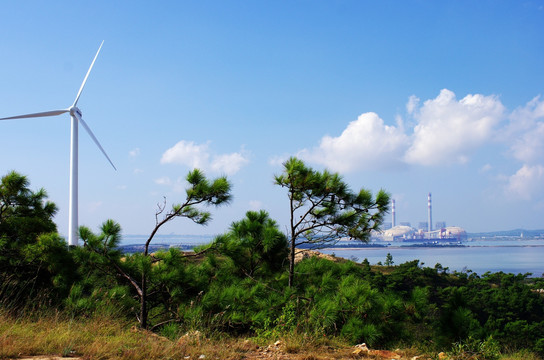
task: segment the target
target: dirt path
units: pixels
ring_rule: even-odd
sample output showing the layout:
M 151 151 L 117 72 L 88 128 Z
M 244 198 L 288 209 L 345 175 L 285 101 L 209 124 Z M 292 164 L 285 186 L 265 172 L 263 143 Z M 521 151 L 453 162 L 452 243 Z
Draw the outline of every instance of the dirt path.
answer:
M 293 349 L 289 351 L 280 340 L 265 347 L 260 347 L 253 345 L 247 347 L 239 352 L 235 359 L 260 360 L 341 360 L 345 359 L 354 360 L 367 360 L 371 359 L 378 360 L 426 360 L 431 358 L 399 350 L 395 351 L 379 350 L 368 349 L 364 344 L 353 347 L 336 349 L 331 347 L 325 346 L 321 348 L 305 349 Z M 182 360 L 212 360 L 224 358 L 233 359 L 232 354 L 227 355 L 220 351 L 208 356 L 202 355 L 185 356 Z M 64 357 L 53 355 L 43 355 L 39 356 L 29 356 L 16 358 L 16 360 L 83 360 L 79 357 Z M 222 353 L 227 356 L 222 357 Z
M 41 355 L 39 356 L 33 356 L 16 358 L 16 360 L 68 360 L 66 359 L 73 360 L 82 360 L 81 358 L 75 357 L 62 357 L 51 355 L 53 356 Z

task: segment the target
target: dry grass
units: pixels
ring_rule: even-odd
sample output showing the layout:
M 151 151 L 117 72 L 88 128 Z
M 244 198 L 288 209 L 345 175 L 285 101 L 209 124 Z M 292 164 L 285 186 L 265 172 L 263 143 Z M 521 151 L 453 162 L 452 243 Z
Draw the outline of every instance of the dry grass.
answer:
M 194 359 L 201 355 L 211 355 L 215 352 L 213 347 L 208 348 L 207 344 L 179 344 L 149 332 L 137 330 L 127 322 L 109 318 L 78 319 L 77 321 L 56 316 L 41 317 L 35 320 L 24 318 L 15 319 L 7 316 L 0 315 L 0 359 L 7 359 L 35 355 L 79 356 L 84 359 L 178 359 L 188 356 Z M 228 351 L 224 354 L 231 359 L 239 359 L 241 356 L 234 356 Z
M 360 355 L 353 355 L 353 348 L 337 339 L 309 339 L 302 335 L 287 337 L 273 344 L 263 343 L 263 339 L 225 338 L 224 336 L 210 339 L 200 336 L 186 335 L 175 341 L 135 328 L 132 323 L 110 317 L 98 317 L 73 320 L 57 314 L 33 319 L 29 317 L 23 318 L 15 318 L 0 314 L 0 359 L 28 358 L 31 356 L 46 355 L 33 360 L 57 359 L 54 357 L 71 356 L 84 360 L 91 359 L 188 359 L 195 360 L 199 359 L 254 360 L 263 359 L 300 360 L 380 359 L 380 356 Z M 529 352 L 518 352 L 517 354 L 501 356 L 501 360 L 540 360 L 539 357 Z M 411 359 L 419 353 L 414 348 L 396 352 L 404 359 Z M 429 359 L 434 358 L 420 355 L 419 359 Z
M 167 340 L 147 333 L 130 331 L 130 326 L 126 323 L 108 318 L 79 319 L 75 321 L 57 316 L 50 316 L 32 320 L 28 318 L 16 319 L 5 316 L 0 316 L 0 358 L 12 358 L 24 355 L 39 355 L 43 354 L 65 356 L 69 355 L 92 359 L 162 359 L 183 356 L 185 349 L 179 347 Z
M 500 358 L 500 360 L 539 360 L 543 359 L 534 353 L 526 351 L 519 351 L 513 354 L 503 355 Z
M 88 359 L 200 359 L 202 354 L 207 359 L 224 359 L 231 360 L 254 359 L 306 359 L 345 358 L 349 353 L 349 348 L 339 352 L 328 346 L 312 345 L 308 342 L 297 340 L 284 341 L 278 346 L 258 344 L 250 339 L 236 338 L 224 338 L 208 339 L 201 337 L 182 337 L 176 342 L 149 332 L 137 329 L 131 323 L 109 317 L 100 317 L 72 320 L 59 315 L 46 316 L 35 319 L 27 318 L 15 318 L 0 314 L 0 359 L 9 359 L 43 355 L 48 355 L 42 359 L 50 359 L 56 356 L 69 356 Z

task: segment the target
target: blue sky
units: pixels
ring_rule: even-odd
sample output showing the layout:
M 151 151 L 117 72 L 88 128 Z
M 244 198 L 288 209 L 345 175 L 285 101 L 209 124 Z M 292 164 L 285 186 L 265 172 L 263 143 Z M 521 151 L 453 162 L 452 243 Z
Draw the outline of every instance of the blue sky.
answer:
M 396 200 L 397 221 L 417 222 L 427 220 L 427 192 L 433 193 L 433 219 L 474 232 L 519 228 L 544 229 L 544 1 L 328 1 L 97 1 L 89 2 L 47 1 L 3 2 L 0 18 L 0 117 L 70 107 L 101 40 L 106 40 L 77 106 L 119 170 L 115 172 L 84 131 L 80 131 L 79 223 L 95 229 L 109 217 L 119 222 L 126 234 L 149 234 L 154 225 L 157 206 L 165 196 L 169 204 L 183 200 L 184 176 L 196 165 L 212 178 L 226 173 L 233 183 L 233 203 L 213 211 L 214 220 L 205 228 L 180 219 L 168 225 L 162 233 L 191 234 L 216 234 L 225 231 L 232 222 L 242 219 L 247 210 L 264 209 L 285 228 L 288 220 L 287 193 L 273 184 L 273 175 L 281 172 L 281 162 L 295 154 L 312 166 L 340 172 L 353 189 L 388 190 Z M 56 219 L 60 233 L 67 233 L 70 116 L 64 115 L 52 118 L 0 121 L 0 174 L 14 169 L 30 178 L 32 188 L 44 187 L 60 209 Z

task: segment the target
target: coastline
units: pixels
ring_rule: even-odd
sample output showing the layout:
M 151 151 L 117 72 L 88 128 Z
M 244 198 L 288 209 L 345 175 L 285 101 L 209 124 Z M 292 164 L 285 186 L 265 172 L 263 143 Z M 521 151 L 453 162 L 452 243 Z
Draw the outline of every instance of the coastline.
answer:
M 436 248 L 521 248 L 544 247 L 544 245 L 537 244 L 539 245 L 471 245 L 457 246 L 437 245 L 433 245 L 427 246 L 423 245 L 413 246 L 402 246 L 398 245 L 392 246 L 385 246 L 353 247 L 328 247 L 320 250 L 336 250 L 334 251 L 345 250 L 351 251 L 360 250 L 373 250 L 396 249 L 410 249 L 431 248 L 435 249 Z

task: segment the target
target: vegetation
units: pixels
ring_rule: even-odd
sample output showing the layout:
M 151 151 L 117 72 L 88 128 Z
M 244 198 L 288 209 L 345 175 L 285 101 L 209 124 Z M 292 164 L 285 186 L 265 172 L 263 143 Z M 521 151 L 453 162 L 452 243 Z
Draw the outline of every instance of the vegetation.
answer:
M 121 226 L 110 220 L 104 223 L 101 229 L 103 234 L 97 235 L 93 234 L 88 228 L 80 227 L 80 237 L 84 241 L 86 250 L 90 250 L 90 253 L 85 254 L 85 250 L 80 256 L 88 267 L 96 267 L 100 272 L 120 275 L 133 289 L 139 298 L 140 308 L 138 320 L 142 328 L 147 329 L 148 325 L 148 290 L 153 280 L 152 264 L 160 260 L 149 253 L 149 245 L 156 234 L 162 226 L 176 218 L 180 217 L 189 219 L 198 224 L 205 225 L 212 218 L 210 213 L 199 208 L 200 204 L 219 206 L 228 202 L 231 198 L 230 191 L 231 186 L 225 177 L 218 178 L 210 182 L 200 170 L 196 169 L 188 173 L 186 179 L 189 185 L 186 191 L 186 198 L 183 203 L 173 205 L 170 211 L 165 214 L 166 204 L 160 205 L 156 213 L 156 224 L 145 244 L 144 252 L 121 260 L 122 255 L 117 248 L 120 238 Z M 178 254 L 177 257 L 185 257 Z
M 529 278 L 529 274 L 486 273 L 480 276 L 470 272 L 450 272 L 438 264 L 434 268 L 424 267 L 417 260 L 397 265 L 389 254 L 383 267 L 341 259 L 332 260 L 316 256 L 303 258 L 293 265 L 298 280 L 290 285 L 290 240 L 265 211 L 249 212 L 211 243 L 188 254 L 174 248 L 164 251 L 127 255 L 118 250 L 121 226 L 111 220 L 105 221 L 97 234 L 84 227 L 79 228 L 85 246 L 72 248 L 56 233 L 51 221 L 55 206 L 46 201 L 45 191 L 30 192 L 26 179 L 14 172 L 2 178 L 0 230 L 0 358 L 8 358 L 20 353 L 84 354 L 94 358 L 176 358 L 195 355 L 196 348 L 211 356 L 224 354 L 206 346 L 222 341 L 231 346 L 223 358 L 238 358 L 253 346 L 235 339 L 252 337 L 252 344 L 269 343 L 282 338 L 289 351 L 334 344 L 358 344 L 364 342 L 374 348 L 414 348 L 431 355 L 446 350 L 452 359 L 538 358 L 544 354 L 544 294 L 544 279 Z M 189 173 L 200 180 L 190 182 L 186 202 L 175 206 L 163 219 L 173 219 L 180 216 L 200 221 L 211 216 L 193 206 L 201 204 L 219 205 L 229 200 L 227 179 L 209 182 L 202 174 Z M 205 346 L 187 347 L 187 343 L 198 342 L 200 335 L 187 338 L 187 334 L 201 334 L 212 341 Z M 146 288 L 146 323 L 142 322 L 142 286 Z M 216 194 L 199 203 L 196 194 Z M 149 330 L 132 329 L 134 323 Z M 157 213 L 157 219 L 163 214 L 164 206 Z M 193 193 L 195 186 L 203 191 Z
M 67 295 L 71 285 L 74 280 L 72 274 L 75 268 L 73 260 L 64 242 L 56 232 L 56 226 L 52 220 L 58 208 L 52 202 L 46 201 L 47 194 L 44 188 L 34 192 L 29 189 L 29 180 L 25 177 L 13 171 L 1 178 L 0 187 L 0 305 L 18 312 L 24 308 L 37 308 L 47 305 L 50 301 L 61 302 Z
M 312 248 L 321 248 L 336 242 L 342 238 L 358 239 L 367 243 L 371 230 L 378 230 L 389 207 L 389 195 L 383 191 L 379 191 L 374 200 L 370 191 L 362 189 L 357 193 L 352 192 L 339 174 L 326 171 L 320 172 L 312 169 L 299 159 L 292 157 L 283 164 L 284 170 L 282 174 L 274 177 L 276 184 L 287 189 L 288 193 L 290 209 L 290 228 L 289 287 L 293 286 L 295 270 L 294 269 L 296 248 L 304 244 L 310 244 Z

